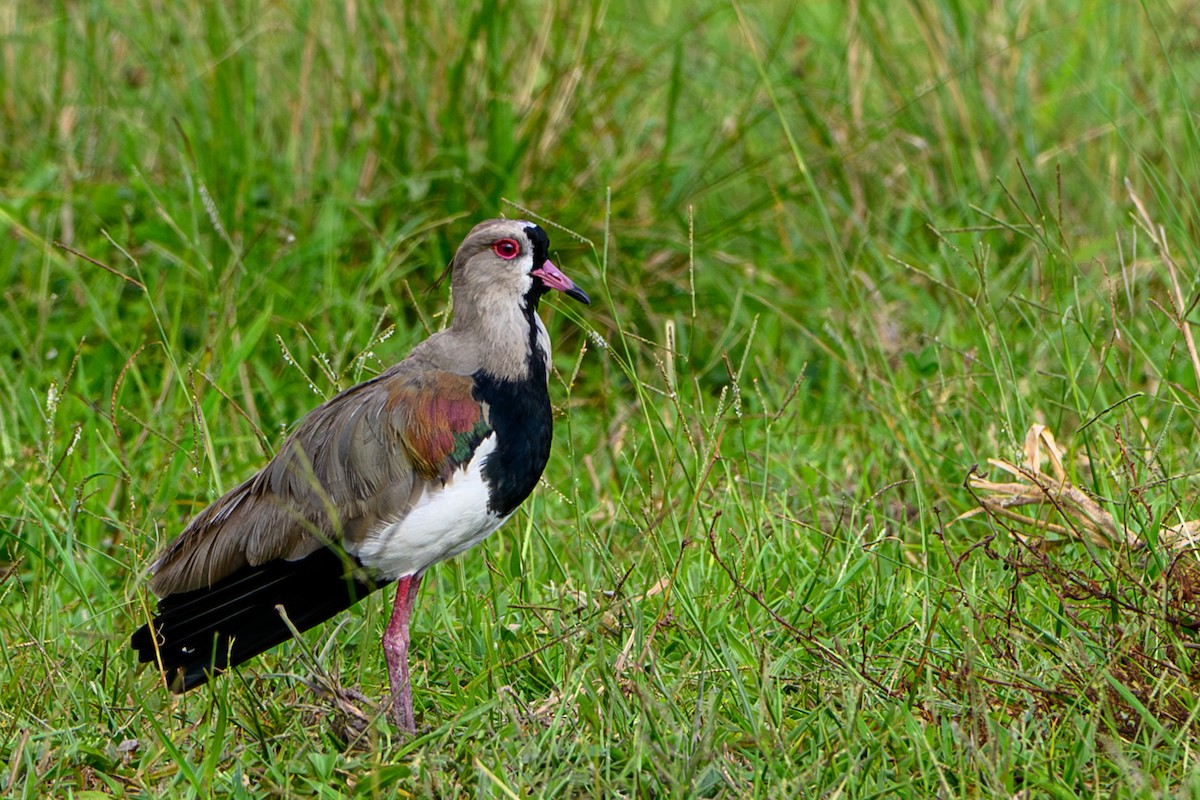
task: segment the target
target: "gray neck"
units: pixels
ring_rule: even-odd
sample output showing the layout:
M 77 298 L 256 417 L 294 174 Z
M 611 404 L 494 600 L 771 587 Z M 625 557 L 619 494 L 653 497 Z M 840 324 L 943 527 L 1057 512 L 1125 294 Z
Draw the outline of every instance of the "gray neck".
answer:
M 414 357 L 427 359 L 440 368 L 468 376 L 483 369 L 494 378 L 507 381 L 521 381 L 529 378 L 532 344 L 536 341 L 545 359 L 546 373 L 549 374 L 550 342 L 544 324 L 535 312 L 527 311 L 522 302 L 489 309 L 489 314 L 463 313 L 456 308 L 452 327 L 431 337 L 413 351 Z

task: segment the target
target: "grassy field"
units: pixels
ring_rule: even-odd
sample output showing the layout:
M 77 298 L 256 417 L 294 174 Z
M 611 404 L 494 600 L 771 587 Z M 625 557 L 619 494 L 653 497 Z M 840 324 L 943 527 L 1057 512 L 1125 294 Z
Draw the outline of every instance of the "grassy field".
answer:
M 1200 276 L 1200 7 L 1192 2 L 708 2 L 489 2 L 458 12 L 430 2 L 17 0 L 0 5 L 0 786 L 8 796 L 565 797 L 1200 797 L 1200 565 L 1189 543 L 1200 508 L 1195 430 L 1200 422 L 1200 361 L 1193 341 Z M 343 709 L 309 685 L 326 680 L 380 699 L 388 685 L 378 640 L 391 605 L 385 593 L 196 693 L 174 699 L 150 670 L 136 670 L 126 637 L 153 609 L 143 570 L 193 513 L 263 464 L 306 409 L 399 358 L 447 318 L 446 286 L 431 288 L 462 235 L 479 219 L 502 214 L 545 219 L 557 263 L 594 297 L 592 308 L 552 300 L 544 311 L 555 345 L 556 445 L 543 485 L 501 533 L 427 576 L 413 628 L 417 739 L 398 737 L 372 701 Z

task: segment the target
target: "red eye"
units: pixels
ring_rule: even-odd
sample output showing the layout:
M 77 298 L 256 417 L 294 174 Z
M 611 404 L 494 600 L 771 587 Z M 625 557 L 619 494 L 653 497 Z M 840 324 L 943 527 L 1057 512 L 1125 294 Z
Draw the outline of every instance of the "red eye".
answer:
M 518 243 L 512 239 L 505 238 L 495 242 L 492 249 L 500 257 L 507 260 L 515 258 L 520 252 L 520 247 Z

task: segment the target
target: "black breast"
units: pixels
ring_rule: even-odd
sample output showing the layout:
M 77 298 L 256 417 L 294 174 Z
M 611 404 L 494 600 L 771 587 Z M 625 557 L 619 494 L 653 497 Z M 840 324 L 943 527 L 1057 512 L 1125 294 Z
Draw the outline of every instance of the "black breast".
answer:
M 506 517 L 528 496 L 536 485 L 548 460 L 552 439 L 552 412 L 548 391 L 546 367 L 541 349 L 533 342 L 527 378 L 518 381 L 500 380 L 481 371 L 474 374 L 475 387 L 474 396 L 489 405 L 491 425 L 497 440 L 496 448 L 483 465 L 482 473 L 489 487 L 489 511 Z

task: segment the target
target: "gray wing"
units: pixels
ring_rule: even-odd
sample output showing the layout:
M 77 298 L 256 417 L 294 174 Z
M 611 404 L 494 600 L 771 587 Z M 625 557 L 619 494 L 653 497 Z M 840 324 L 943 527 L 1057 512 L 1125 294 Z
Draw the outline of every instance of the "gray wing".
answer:
M 151 589 L 159 596 L 205 588 L 247 566 L 257 566 L 276 559 L 297 560 L 325 546 L 339 547 L 359 541 L 376 525 L 401 520 L 429 482 L 442 480 L 469 455 L 470 445 L 488 432 L 486 408 L 474 398 L 472 378 L 405 362 L 362 384 L 342 392 L 307 415 L 273 460 L 256 475 L 234 488 L 197 515 L 152 565 Z

